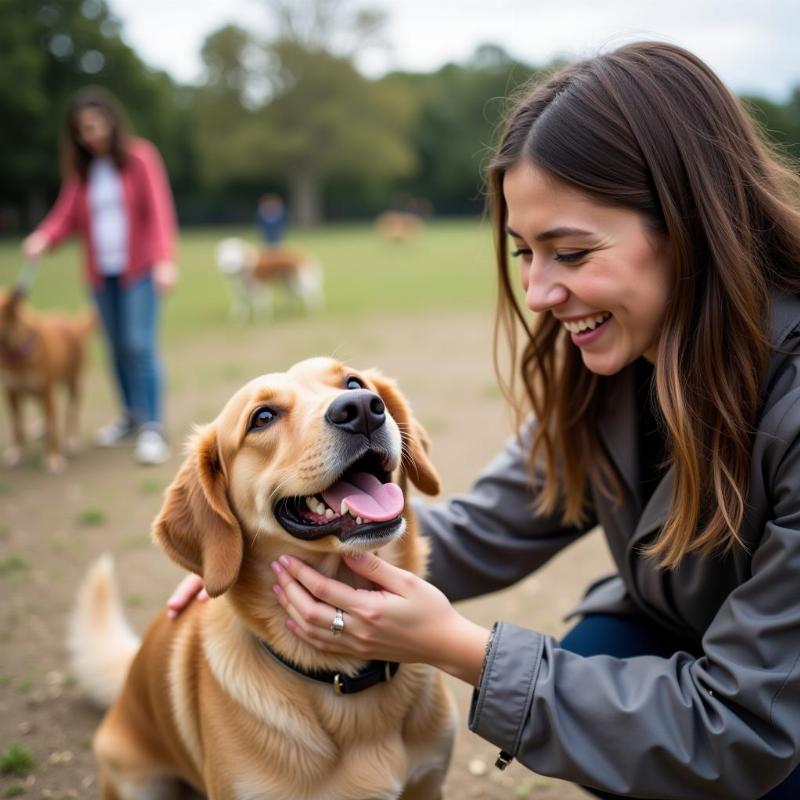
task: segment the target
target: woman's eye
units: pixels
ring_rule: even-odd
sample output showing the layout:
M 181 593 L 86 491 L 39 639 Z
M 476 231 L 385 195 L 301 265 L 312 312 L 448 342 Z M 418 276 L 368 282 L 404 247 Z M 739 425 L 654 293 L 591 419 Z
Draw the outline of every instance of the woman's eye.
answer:
M 251 418 L 250 426 L 249 430 L 260 429 L 265 427 L 274 421 L 277 417 L 277 413 L 272 408 L 261 408 L 256 410 Z
M 364 389 L 364 384 L 357 378 L 353 377 L 349 377 L 346 382 L 346 389 L 350 390 Z
M 584 250 L 571 253 L 563 253 L 555 255 L 555 259 L 563 263 L 575 263 L 581 261 L 588 255 L 589 251 L 587 250 Z
M 531 250 L 526 248 L 516 248 L 510 253 L 511 257 L 516 258 L 523 257 L 527 257 L 531 255 Z

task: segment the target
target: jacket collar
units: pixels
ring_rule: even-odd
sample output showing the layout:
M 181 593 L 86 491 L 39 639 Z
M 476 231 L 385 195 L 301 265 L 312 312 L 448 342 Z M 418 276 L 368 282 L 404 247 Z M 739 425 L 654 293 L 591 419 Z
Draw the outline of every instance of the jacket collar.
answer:
M 638 484 L 637 421 L 635 374 L 635 365 L 630 365 L 611 379 L 612 383 L 607 392 L 604 410 L 600 416 L 599 433 L 613 464 L 622 480 L 626 494 L 626 501 L 631 507 L 630 521 L 633 531 L 632 545 L 659 528 L 664 524 L 670 506 L 674 481 L 674 468 L 670 467 L 659 482 L 644 509 L 640 507 Z M 770 298 L 770 343 L 773 348 L 780 347 L 800 324 L 800 298 L 792 295 L 773 293 Z M 771 359 L 762 389 L 766 389 L 784 357 L 775 353 Z

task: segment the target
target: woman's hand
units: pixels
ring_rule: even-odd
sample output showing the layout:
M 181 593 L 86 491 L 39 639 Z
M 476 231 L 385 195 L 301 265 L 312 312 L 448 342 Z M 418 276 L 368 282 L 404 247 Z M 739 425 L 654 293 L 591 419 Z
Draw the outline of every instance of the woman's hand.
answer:
M 21 246 L 24 257 L 28 260 L 34 260 L 40 258 L 46 251 L 50 243 L 49 237 L 43 231 L 34 231 L 24 239 Z
M 395 567 L 371 553 L 358 557 L 346 557 L 346 564 L 353 572 L 376 584 L 376 590 L 356 589 L 321 574 L 297 558 L 282 556 L 271 565 L 279 580 L 274 588 L 280 602 L 288 614 L 287 626 L 302 640 L 322 651 L 390 661 L 428 663 L 476 686 L 478 681 L 490 632 L 461 616 L 438 589 L 411 573 Z M 343 611 L 344 630 L 336 635 L 330 628 L 337 607 Z
M 167 613 L 169 618 L 174 619 L 193 601 L 203 601 L 208 600 L 208 596 L 205 590 L 202 579 L 196 574 L 190 573 L 183 579 L 173 592 L 167 602 Z
M 178 275 L 177 267 L 173 261 L 161 261 L 155 263 L 153 267 L 153 278 L 156 288 L 161 294 L 165 294 L 173 289 L 177 283 Z

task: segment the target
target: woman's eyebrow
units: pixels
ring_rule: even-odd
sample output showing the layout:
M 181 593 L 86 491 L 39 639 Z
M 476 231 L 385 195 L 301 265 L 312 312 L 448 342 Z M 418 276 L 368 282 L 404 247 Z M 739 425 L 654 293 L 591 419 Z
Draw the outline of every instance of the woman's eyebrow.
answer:
M 540 242 L 572 235 L 593 235 L 593 232 L 565 226 L 562 226 L 542 232 L 535 237 L 535 241 Z M 506 225 L 506 230 L 509 235 L 520 239 L 525 238 L 510 227 Z

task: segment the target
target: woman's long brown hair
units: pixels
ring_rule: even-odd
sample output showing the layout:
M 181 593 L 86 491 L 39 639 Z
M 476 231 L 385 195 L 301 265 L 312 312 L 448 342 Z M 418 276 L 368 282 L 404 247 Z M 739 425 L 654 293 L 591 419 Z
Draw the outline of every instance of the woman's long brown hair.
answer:
M 673 256 L 674 286 L 659 339 L 655 372 L 657 397 L 675 477 L 670 513 L 659 535 L 645 550 L 665 567 L 676 567 L 686 554 L 727 550 L 736 544 L 745 509 L 753 432 L 759 410 L 760 390 L 769 361 L 769 292 L 800 294 L 800 180 L 782 156 L 770 148 L 737 99 L 699 58 L 676 46 L 642 41 L 567 67 L 528 90 L 512 111 L 488 172 L 488 199 L 493 221 L 500 286 L 495 333 L 495 358 L 502 384 L 517 413 L 518 423 L 531 410 L 536 420 L 530 464 L 531 472 L 544 470 L 544 485 L 536 503 L 538 511 L 561 511 L 565 522 L 579 522 L 584 515 L 590 480 L 621 503 L 622 487 L 600 444 L 596 425 L 611 381 L 588 370 L 558 321 L 551 314 L 539 314 L 532 322 L 516 298 L 509 274 L 503 178 L 511 167 L 526 160 L 601 203 L 637 210 L 653 234 L 667 236 Z M 511 378 L 504 379 L 498 350 L 502 333 L 508 336 Z M 519 354 L 520 327 L 525 347 Z
M 129 138 L 129 128 L 125 114 L 120 104 L 108 90 L 98 86 L 88 86 L 79 90 L 72 99 L 68 111 L 61 145 L 62 172 L 65 177 L 76 172 L 82 180 L 86 179 L 90 163 L 95 155 L 81 143 L 78 131 L 77 121 L 79 113 L 88 108 L 95 109 L 104 115 L 111 125 L 111 143 L 109 157 L 118 169 L 122 169 L 127 161 Z

